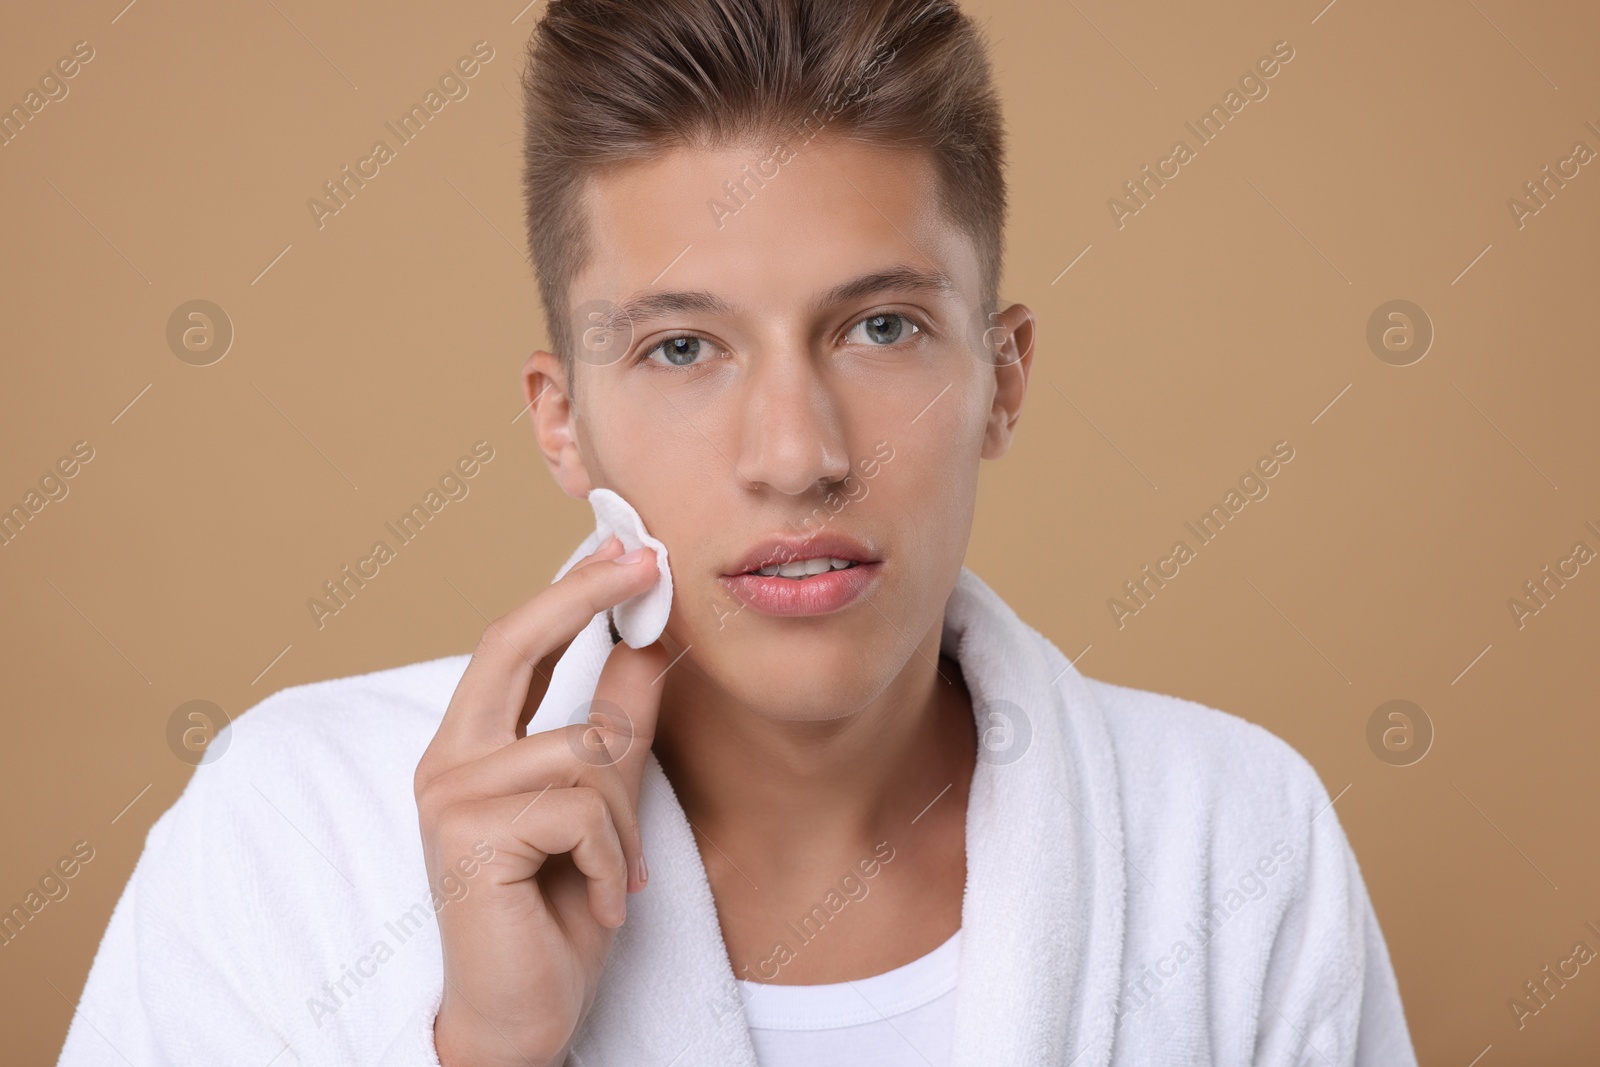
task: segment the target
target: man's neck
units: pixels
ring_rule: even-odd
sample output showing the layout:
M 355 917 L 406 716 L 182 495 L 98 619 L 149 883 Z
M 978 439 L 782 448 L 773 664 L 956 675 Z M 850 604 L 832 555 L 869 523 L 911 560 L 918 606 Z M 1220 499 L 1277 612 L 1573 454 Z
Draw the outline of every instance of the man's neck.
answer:
M 908 824 L 949 785 L 963 803 L 976 759 L 976 730 L 968 691 L 957 662 L 939 655 L 940 626 L 936 625 L 913 652 L 899 676 L 877 697 L 856 711 L 808 722 L 773 719 L 733 699 L 696 668 L 668 681 L 653 748 L 691 824 L 718 848 L 731 849 L 768 870 L 785 866 L 785 858 L 806 852 L 826 854 L 859 852 Z

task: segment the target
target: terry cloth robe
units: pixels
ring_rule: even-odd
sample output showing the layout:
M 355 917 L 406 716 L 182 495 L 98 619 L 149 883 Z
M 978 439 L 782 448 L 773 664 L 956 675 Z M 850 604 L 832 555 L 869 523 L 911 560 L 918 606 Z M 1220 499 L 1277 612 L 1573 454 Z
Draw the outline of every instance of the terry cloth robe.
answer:
M 1412 1065 L 1416 1063 L 1384 939 L 1331 799 L 1307 761 L 1267 730 L 1192 702 L 1088 679 L 970 570 L 963 569 L 948 601 L 942 649 L 960 662 L 985 742 L 972 783 L 951 1067 L 1207 1065 Z M 412 776 L 469 659 L 461 655 L 281 690 L 235 719 L 212 744 L 226 745 L 155 824 L 100 946 L 60 1058 L 63 1065 L 437 1065 L 431 1029 L 443 988 L 436 908 L 461 888 L 430 889 L 422 858 Z M 648 757 L 639 812 L 652 880 L 630 903 L 568 1063 L 576 1067 L 757 1067 L 695 835 L 655 755 Z M 588 700 L 612 644 L 603 612 L 569 646 L 529 730 L 560 727 Z M 591 534 L 560 571 L 596 547 Z

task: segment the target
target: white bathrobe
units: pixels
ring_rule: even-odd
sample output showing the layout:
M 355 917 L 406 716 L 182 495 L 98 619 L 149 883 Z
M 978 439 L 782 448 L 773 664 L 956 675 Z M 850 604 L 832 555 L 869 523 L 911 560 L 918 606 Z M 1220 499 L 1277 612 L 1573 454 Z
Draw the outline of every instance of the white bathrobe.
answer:
M 1260 727 L 1189 701 L 1087 679 L 972 572 L 963 570 L 948 602 L 943 648 L 960 662 L 987 744 L 972 781 L 966 825 L 967 871 L 951 1066 L 1412 1065 L 1416 1062 L 1384 940 L 1348 842 L 1316 772 L 1290 746 Z M 434 899 L 423 866 L 411 777 L 469 659 L 463 655 L 281 690 L 233 721 L 221 757 L 199 768 L 179 800 L 155 823 L 98 951 L 60 1060 L 63 1065 L 437 1065 L 431 1031 L 443 984 Z M 633 897 L 568 1062 L 576 1067 L 758 1067 L 702 861 L 674 788 L 650 755 L 639 810 L 651 882 Z M 529 730 L 560 727 L 591 694 L 612 641 L 602 613 L 573 641 Z M 594 548 L 591 534 L 561 569 Z

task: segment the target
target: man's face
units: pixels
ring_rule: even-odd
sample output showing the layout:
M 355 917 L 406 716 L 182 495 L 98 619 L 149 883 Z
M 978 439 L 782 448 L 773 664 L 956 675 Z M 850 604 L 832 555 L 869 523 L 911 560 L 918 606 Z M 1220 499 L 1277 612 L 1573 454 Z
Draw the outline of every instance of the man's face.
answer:
M 607 486 L 631 502 L 668 552 L 675 596 L 666 633 L 670 651 L 691 650 L 676 666 L 772 717 L 799 719 L 848 714 L 884 692 L 914 656 L 935 657 L 944 604 L 963 563 L 973 515 L 980 459 L 1000 456 L 1008 446 L 1031 363 L 1032 319 L 1017 305 L 990 322 L 1013 330 L 1013 341 L 999 355 L 980 347 L 979 262 L 971 239 L 938 212 L 933 161 L 924 154 L 822 137 L 795 151 L 765 147 L 676 150 L 657 160 L 612 168 L 594 181 L 587 213 L 594 252 L 572 287 L 576 401 L 567 407 L 556 356 L 537 352 L 527 365 L 530 391 L 549 386 L 535 420 L 546 457 L 569 495 Z M 743 576 L 757 565 L 854 558 L 856 567 L 802 578 Z

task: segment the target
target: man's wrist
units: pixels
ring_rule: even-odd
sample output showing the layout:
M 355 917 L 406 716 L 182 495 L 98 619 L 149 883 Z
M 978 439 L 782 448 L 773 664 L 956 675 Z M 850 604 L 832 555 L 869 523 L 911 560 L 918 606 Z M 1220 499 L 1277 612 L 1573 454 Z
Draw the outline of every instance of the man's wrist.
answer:
M 486 1032 L 480 1027 L 458 1020 L 457 1016 L 442 1007 L 434 1021 L 433 1030 L 434 1047 L 441 1067 L 557 1067 L 566 1067 L 571 1041 L 548 1058 L 527 1051 L 536 1042 L 514 1042 L 513 1038 L 491 1028 Z

